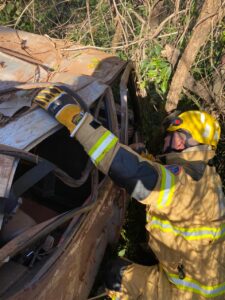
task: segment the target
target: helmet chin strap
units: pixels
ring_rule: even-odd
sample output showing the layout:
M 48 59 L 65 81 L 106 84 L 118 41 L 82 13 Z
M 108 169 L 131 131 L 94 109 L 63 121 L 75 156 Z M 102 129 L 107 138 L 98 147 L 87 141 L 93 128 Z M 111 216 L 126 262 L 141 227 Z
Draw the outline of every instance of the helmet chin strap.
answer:
M 174 135 L 173 137 L 173 133 L 167 133 L 167 135 L 170 135 L 170 139 L 169 144 L 165 150 L 163 152 L 164 154 L 172 152 L 181 152 L 181 150 L 174 149 L 172 146 Z

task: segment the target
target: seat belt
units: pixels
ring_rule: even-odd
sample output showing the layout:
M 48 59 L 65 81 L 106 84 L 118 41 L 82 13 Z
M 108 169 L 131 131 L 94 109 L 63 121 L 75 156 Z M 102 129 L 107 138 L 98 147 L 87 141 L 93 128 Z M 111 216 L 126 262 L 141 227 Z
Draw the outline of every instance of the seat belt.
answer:
M 12 192 L 17 198 L 20 196 L 31 187 L 39 181 L 48 174 L 55 169 L 56 166 L 52 163 L 46 160 L 43 160 L 40 162 L 35 166 L 20 177 L 15 181 L 11 189 L 10 195 Z
M 1 205 L 0 207 L 3 205 L 3 209 L 2 209 L 4 213 L 8 214 L 17 206 L 18 202 L 18 198 L 25 192 L 34 185 L 51 172 L 57 167 L 52 163 L 46 160 L 43 160 L 40 162 L 35 166 L 20 177 L 14 182 L 11 188 L 11 190 L 7 199 L 7 201 L 1 201 L 1 199 L 0 198 Z

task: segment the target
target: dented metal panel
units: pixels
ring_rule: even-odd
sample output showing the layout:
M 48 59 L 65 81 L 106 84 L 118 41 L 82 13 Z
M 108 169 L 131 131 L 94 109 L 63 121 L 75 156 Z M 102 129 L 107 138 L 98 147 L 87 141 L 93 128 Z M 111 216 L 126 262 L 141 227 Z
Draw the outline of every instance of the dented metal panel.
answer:
M 132 68 L 130 64 L 122 78 L 121 89 L 122 112 L 125 117 L 118 127 L 118 122 L 112 90 L 110 86 L 123 72 L 127 64 L 116 57 L 98 50 L 84 49 L 79 45 L 75 45 L 68 41 L 52 39 L 47 36 L 40 36 L 3 27 L 0 27 L 0 113 L 11 118 L 9 123 L 4 126 L 0 127 L 0 143 L 28 151 L 62 127 L 56 121 L 40 108 L 32 107 L 32 100 L 39 89 L 54 83 L 63 83 L 78 93 L 86 103 L 88 107 L 92 107 L 95 101 L 98 101 L 96 106 L 100 109 L 103 98 L 106 104 L 106 117 L 110 124 L 110 128 L 116 135 L 123 137 L 127 143 L 128 120 L 127 115 L 127 82 Z M 123 220 L 127 198 L 126 193 L 114 185 L 109 179 L 105 178 L 98 190 L 97 204 L 88 214 L 72 220 L 68 226 L 66 225 L 63 237 L 38 271 L 31 270 L 0 296 L 3 299 L 69 299 L 87 299 L 107 244 L 115 242 L 118 237 Z M 0 196 L 3 197 L 8 195 L 12 183 L 18 160 L 4 155 L 0 155 Z M 16 248 L 13 242 L 14 248 L 7 252 L 7 246 L 1 254 L 16 253 Z M 96 182 L 92 187 L 90 198 L 97 198 L 92 195 L 96 189 Z M 38 224 L 36 228 L 44 228 L 44 222 Z M 19 110 L 24 107 L 30 107 L 26 112 Z M 26 233 L 22 237 L 29 239 L 29 232 Z M 119 128 L 124 131 L 120 136 Z M 20 243 L 20 252 L 24 243 Z M 96 180 L 98 185 L 98 178 L 96 174 Z M 6 267 L 8 262 L 4 262 Z
M 18 286 L 6 293 L 4 299 L 41 299 L 77 299 L 82 300 L 87 298 L 96 275 L 98 266 L 104 253 L 106 246 L 109 241 L 110 232 L 116 222 L 118 224 L 122 222 L 114 212 L 121 209 L 119 203 L 115 201 L 116 190 L 111 181 L 107 180 L 99 195 L 100 202 L 96 209 L 91 211 L 88 215 L 85 223 L 84 221 L 75 236 L 73 236 L 69 245 L 65 250 L 62 246 L 61 254 L 55 262 L 50 268 L 43 267 L 31 282 L 23 287 Z
M 67 41 L 52 39 L 46 36 L 42 36 L 11 29 L 4 27 L 0 27 L 0 60 L 1 64 L 0 71 L 0 112 L 5 115 L 10 116 L 22 107 L 31 105 L 31 99 L 35 96 L 35 91 L 20 91 L 20 89 L 26 89 L 24 85 L 20 87 L 20 84 L 28 83 L 35 83 L 59 82 L 68 84 L 75 91 L 90 105 L 106 90 L 107 86 L 122 70 L 127 64 L 116 57 L 98 50 L 79 50 L 79 45 L 75 46 L 71 46 Z M 15 100 L 17 104 L 12 108 L 12 101 Z M 1 104 L 4 102 L 9 102 L 9 105 Z M 16 87 L 17 91 L 13 91 L 13 87 Z M 8 91 L 11 87 L 12 91 Z M 29 89 L 29 84 L 28 84 L 27 89 Z
M 106 84 L 111 82 L 114 77 L 123 69 L 126 63 L 122 61 L 117 57 L 111 55 L 98 50 L 93 50 L 89 49 L 79 50 L 79 45 L 75 46 L 67 41 L 62 40 L 52 39 L 46 36 L 41 36 L 16 30 L 11 29 L 4 27 L 0 27 L 0 59 L 3 66 L 0 70 L 1 80 L 18 82 L 37 81 L 52 81 L 50 82 L 64 81 L 64 75 L 68 77 L 72 76 L 87 75 L 92 76 Z
M 53 84 L 49 82 L 45 83 L 31 83 L 11 85 L 9 86 L 3 87 L 0 81 L 0 113 L 7 116 L 12 116 L 23 107 L 31 107 L 33 98 L 37 94 L 37 90 Z M 84 75 L 80 76 L 67 76 L 64 74 L 63 80 L 54 82 L 61 84 L 65 84 L 71 89 L 75 91 L 78 95 L 84 99 L 89 108 L 106 90 L 108 86 L 99 81 L 92 77 Z
M 35 110 L 28 113 L 22 116 L 18 119 L 9 123 L 0 129 L 0 140 L 2 144 L 15 147 L 15 148 L 24 149 L 30 150 L 37 143 L 39 143 L 48 136 L 50 135 L 60 128 L 62 127 L 56 120 L 48 115 L 44 110 L 40 108 L 36 108 Z
M 108 87 L 105 83 L 108 83 L 119 74 L 124 67 L 126 63 L 111 55 L 95 50 L 76 50 L 79 45 L 71 50 L 72 44 L 67 41 L 52 39 L 46 36 L 41 36 L 4 27 L 0 27 L 0 60 L 1 64 L 0 73 L 0 112 L 5 116 L 12 116 L 24 106 L 31 107 L 31 102 L 37 92 L 37 89 L 47 85 L 56 82 L 66 83 L 84 99 L 89 107 L 100 97 L 105 93 Z M 56 130 L 56 122 L 44 112 L 37 108 L 36 111 L 30 112 L 0 129 L 0 139 L 1 143 L 17 147 L 23 149 L 30 149 L 35 145 L 35 141 L 40 142 Z M 0 190 L 0 195 L 3 196 L 8 189 L 4 184 Z M 12 166 L 13 158 L 7 158 Z M 6 177 L 9 177 L 9 168 Z

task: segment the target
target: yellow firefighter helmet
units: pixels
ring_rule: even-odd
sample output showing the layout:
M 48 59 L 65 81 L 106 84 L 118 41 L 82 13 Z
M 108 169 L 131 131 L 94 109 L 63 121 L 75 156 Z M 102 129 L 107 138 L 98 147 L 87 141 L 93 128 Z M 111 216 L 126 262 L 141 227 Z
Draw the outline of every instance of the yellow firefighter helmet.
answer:
M 202 111 L 188 111 L 178 115 L 178 116 L 173 119 L 167 129 L 167 131 L 171 132 L 176 131 L 182 129 L 190 133 L 195 140 L 200 143 L 210 145 L 216 148 L 220 137 L 221 128 L 217 120 L 212 116 L 206 112 Z

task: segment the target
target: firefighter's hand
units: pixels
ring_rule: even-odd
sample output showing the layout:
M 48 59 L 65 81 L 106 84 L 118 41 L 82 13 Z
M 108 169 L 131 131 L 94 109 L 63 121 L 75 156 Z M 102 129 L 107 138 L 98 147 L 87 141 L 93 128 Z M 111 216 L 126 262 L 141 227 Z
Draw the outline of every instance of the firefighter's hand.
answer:
M 43 108 L 58 121 L 58 122 L 67 127 L 72 136 L 77 125 L 82 118 L 83 114 L 83 110 L 80 105 L 81 100 L 78 95 L 66 87 L 57 85 L 53 85 L 55 86 L 48 87 L 40 91 L 33 101 Z

